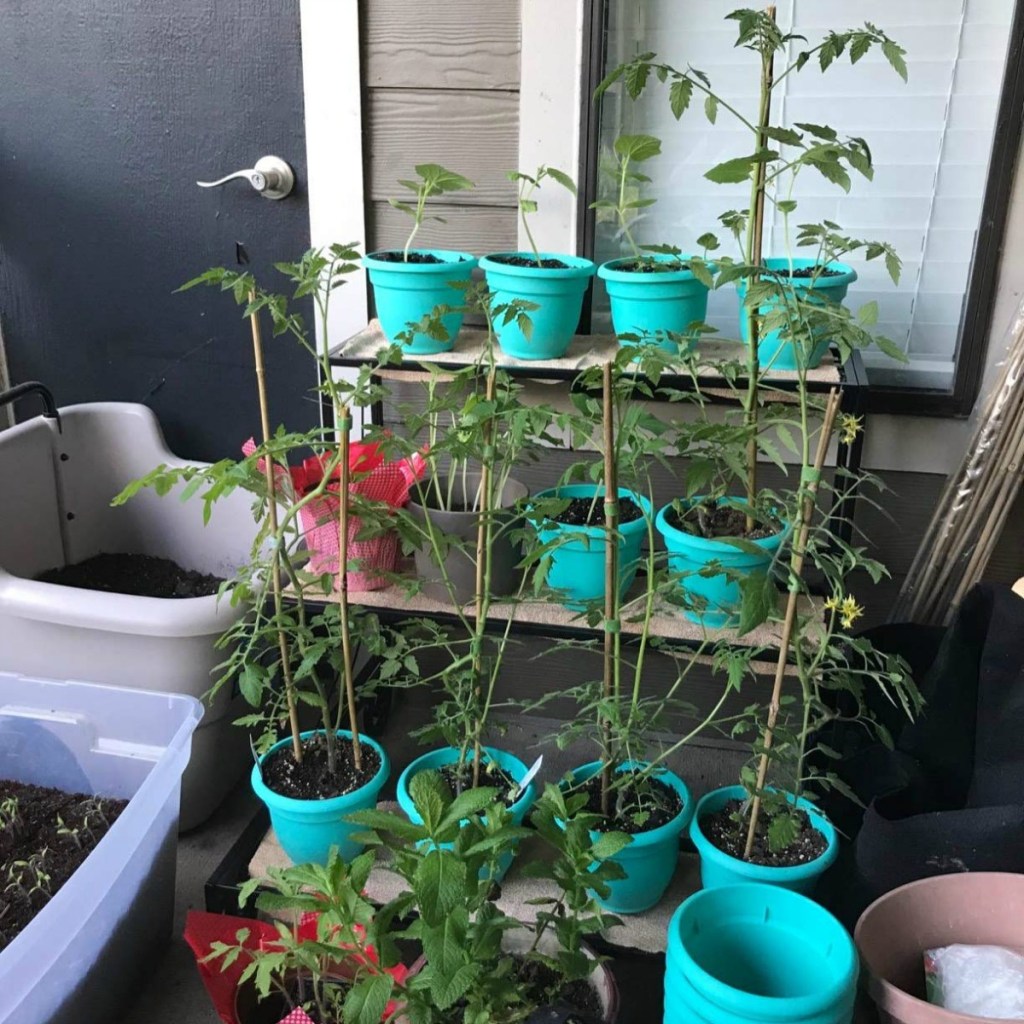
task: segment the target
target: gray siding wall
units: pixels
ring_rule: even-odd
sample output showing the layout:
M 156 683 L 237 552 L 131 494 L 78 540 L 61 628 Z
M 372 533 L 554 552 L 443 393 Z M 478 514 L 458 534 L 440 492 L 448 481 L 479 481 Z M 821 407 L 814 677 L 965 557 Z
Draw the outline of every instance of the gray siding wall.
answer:
M 426 221 L 418 237 L 417 244 L 466 250 L 478 254 L 516 247 L 515 189 L 504 173 L 517 167 L 520 64 L 520 0 L 360 0 L 360 11 L 365 91 L 363 108 L 368 250 L 402 245 L 409 230 L 408 217 L 388 206 L 387 198 L 401 195 L 396 179 L 412 176 L 414 164 L 436 161 L 476 182 L 475 190 L 452 194 L 431 210 L 446 222 Z

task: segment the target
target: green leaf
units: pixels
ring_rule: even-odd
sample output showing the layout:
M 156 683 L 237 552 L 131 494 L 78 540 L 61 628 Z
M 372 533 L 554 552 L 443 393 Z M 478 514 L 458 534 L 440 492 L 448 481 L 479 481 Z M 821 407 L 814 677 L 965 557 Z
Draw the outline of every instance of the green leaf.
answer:
M 862 325 L 869 326 L 877 323 L 879 312 L 878 301 L 872 300 L 860 306 L 857 316 L 858 320 Z
M 908 72 L 906 63 L 904 58 L 906 51 L 892 40 L 885 40 L 882 45 L 883 54 L 894 69 L 905 83 L 908 79 Z
M 795 127 L 816 137 L 828 141 L 835 141 L 837 137 L 837 132 L 829 126 L 823 126 L 810 123 L 796 123 Z
M 430 925 L 438 925 L 449 912 L 459 904 L 466 881 L 466 864 L 448 850 L 431 849 L 417 866 L 413 881 L 413 888 L 417 896 L 423 918 Z
M 635 100 L 642 92 L 648 80 L 651 66 L 641 57 L 624 68 L 624 81 L 628 95 Z
M 642 134 L 619 135 L 614 142 L 615 152 L 622 158 L 637 162 L 642 162 L 661 153 L 661 140 L 654 136 Z
M 712 94 L 706 95 L 704 107 L 707 119 L 712 125 L 716 122 L 718 107 L 718 99 Z
M 765 621 L 774 610 L 778 601 L 778 591 L 771 577 L 766 573 L 756 573 L 740 581 L 741 595 L 740 620 L 736 630 L 741 637 Z
M 447 810 L 437 831 L 442 831 L 445 827 L 459 822 L 479 813 L 496 802 L 497 798 L 497 790 L 490 787 L 478 787 L 465 790 L 456 798 Z
M 770 162 L 778 158 L 778 153 L 771 150 L 762 150 L 757 153 L 746 157 L 733 158 L 717 165 L 705 173 L 704 177 L 711 181 L 724 184 L 731 183 L 741 183 L 748 180 L 753 166 L 760 162 Z
M 445 1010 L 451 1007 L 469 991 L 472 985 L 476 982 L 482 971 L 482 966 L 477 963 L 465 964 L 449 977 L 445 977 L 439 974 L 433 976 L 431 986 L 431 994 L 436 1004 L 437 1009 Z
M 632 837 L 624 833 L 618 832 L 602 833 L 592 846 L 591 853 L 596 860 L 606 860 L 614 856 L 633 842 Z
M 344 1003 L 343 1014 L 346 1024 L 379 1024 L 392 993 L 394 978 L 388 973 L 372 975 L 354 984 L 349 991 Z
M 767 833 L 768 847 L 773 852 L 780 852 L 790 846 L 798 837 L 800 828 L 798 820 L 794 814 L 787 812 L 780 812 L 773 816 L 768 826 Z
M 892 341 L 883 335 L 875 335 L 873 340 L 876 346 L 885 354 L 896 361 L 902 363 L 909 363 L 908 355 Z
M 573 194 L 577 195 L 577 188 L 575 182 L 567 173 L 552 167 L 546 167 L 546 174 Z
M 445 809 L 447 797 L 447 787 L 436 771 L 426 770 L 417 773 L 409 783 L 409 793 L 428 833 L 433 833 L 437 831 Z
M 885 256 L 885 265 L 890 277 L 894 284 L 898 284 L 900 279 L 902 266 L 901 260 L 897 254 L 891 250 L 887 250 Z
M 693 83 L 684 76 L 673 81 L 669 94 L 670 105 L 672 112 L 676 119 L 680 119 L 690 103 L 693 91 Z

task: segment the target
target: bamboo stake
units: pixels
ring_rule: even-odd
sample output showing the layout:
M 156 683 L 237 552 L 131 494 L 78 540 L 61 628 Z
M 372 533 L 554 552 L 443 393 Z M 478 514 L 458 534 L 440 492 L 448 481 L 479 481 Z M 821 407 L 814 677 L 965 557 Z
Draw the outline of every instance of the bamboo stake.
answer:
M 270 445 L 271 435 L 265 366 L 261 330 L 258 313 L 253 311 L 250 317 L 255 369 L 260 409 L 262 434 L 264 446 Z M 292 743 L 293 756 L 297 762 L 302 762 L 302 747 L 287 638 L 283 629 L 278 629 L 278 644 L 284 681 Z M 268 449 L 264 461 L 264 471 L 268 496 L 268 516 L 272 534 L 276 537 L 278 530 L 275 466 Z M 283 606 L 280 554 L 275 548 L 272 564 L 272 586 L 275 614 L 279 622 Z M 249 292 L 249 301 L 252 305 L 257 298 L 254 290 Z
M 605 500 L 604 504 L 606 539 L 605 554 L 604 663 L 604 697 L 609 702 L 615 695 L 615 668 L 618 651 L 618 526 L 619 515 L 617 469 L 614 447 L 615 434 L 612 367 L 610 362 L 603 366 L 603 424 Z M 611 761 L 606 761 L 602 769 L 601 784 L 601 811 L 606 817 L 610 811 L 610 792 L 612 769 Z M 611 743 L 611 722 L 606 712 L 604 727 L 605 752 L 609 752 Z
M 352 743 L 353 759 L 356 771 L 361 771 L 363 766 L 362 749 L 357 719 L 357 712 L 352 663 L 347 574 L 349 543 L 349 527 L 350 439 L 351 415 L 348 405 L 341 405 L 338 418 L 340 456 L 339 473 L 339 613 L 343 659 L 343 676 Z
M 811 519 L 815 508 L 818 483 L 825 460 L 841 398 L 839 390 L 834 388 L 829 392 L 819 437 L 812 475 L 807 484 L 801 509 L 799 533 L 791 555 L 790 582 L 784 623 L 765 733 L 744 853 L 744 858 L 749 859 L 752 849 L 761 806 L 761 794 L 765 784 L 774 732 L 780 708 L 781 693 L 795 620 L 799 593 L 797 582 L 802 573 Z
M 757 457 L 758 452 L 757 437 L 756 393 L 752 390 L 750 397 L 751 407 L 748 411 L 748 424 L 752 431 L 748 441 L 747 464 L 747 506 L 746 529 L 748 534 L 756 528 L 756 522 L 753 512 L 756 505 L 758 472 Z M 752 215 L 753 231 L 751 251 L 751 264 L 755 267 L 760 267 L 762 260 L 763 235 L 767 165 L 766 161 L 759 161 L 755 168 L 755 194 Z M 757 146 L 758 151 L 766 148 L 767 138 L 764 130 L 770 125 L 771 107 L 771 91 L 774 81 L 774 50 L 762 70 L 762 101 L 759 116 Z M 750 388 L 754 389 L 759 371 L 758 341 L 759 327 L 757 317 L 750 311 L 748 318 L 750 352 L 748 372 L 751 376 Z M 771 4 L 765 12 L 774 23 L 777 15 L 776 6 Z M 755 270 L 750 280 L 751 286 L 756 285 L 760 274 Z
M 492 456 L 488 455 L 481 462 L 479 513 L 477 533 L 475 577 L 475 626 L 477 647 L 474 665 L 474 672 L 477 683 L 476 693 L 478 702 L 482 692 L 481 684 L 483 669 L 481 646 L 487 611 L 487 589 L 489 582 L 485 571 L 489 554 L 487 541 L 488 533 L 488 519 L 491 507 L 490 496 Z M 478 720 L 474 742 L 473 779 L 474 788 L 479 785 L 481 765 L 481 724 Z M 486 380 L 485 397 L 488 404 L 494 401 L 496 386 L 496 370 L 492 365 Z M 493 419 L 489 417 L 483 426 L 483 439 L 485 453 L 493 442 Z

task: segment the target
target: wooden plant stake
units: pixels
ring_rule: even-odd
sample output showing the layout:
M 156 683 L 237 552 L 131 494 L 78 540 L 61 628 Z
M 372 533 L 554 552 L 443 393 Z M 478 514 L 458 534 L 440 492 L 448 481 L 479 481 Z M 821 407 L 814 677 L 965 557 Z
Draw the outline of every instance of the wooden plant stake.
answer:
M 759 160 L 754 171 L 754 199 L 752 212 L 752 231 L 750 262 L 756 268 L 761 267 L 762 257 L 767 162 Z M 757 430 L 756 395 L 752 390 L 749 397 L 748 424 L 751 430 L 747 455 L 747 492 L 748 512 L 746 520 L 747 533 L 753 532 L 756 525 L 753 513 L 757 497 Z M 768 141 L 764 130 L 770 125 L 771 91 L 774 81 L 774 50 L 769 60 L 762 65 L 761 100 L 758 123 L 757 151 L 765 150 Z M 748 371 L 750 378 L 749 387 L 754 390 L 760 369 L 758 356 L 759 326 L 756 315 L 752 311 L 747 314 L 750 351 Z M 775 4 L 766 9 L 766 14 L 774 23 L 777 14 Z M 755 269 L 750 280 L 751 288 L 758 282 L 759 272 Z
M 769 764 L 769 757 L 780 707 L 781 692 L 796 615 L 799 592 L 796 583 L 802 573 L 811 520 L 815 508 L 818 484 L 841 401 L 840 391 L 834 387 L 829 393 L 823 418 L 813 470 L 807 481 L 800 513 L 798 535 L 792 551 L 790 571 L 791 577 L 777 664 L 756 783 L 743 859 L 749 859 L 752 850 L 761 807 L 761 794 L 764 788 Z
M 258 313 L 254 311 L 250 318 L 263 440 L 267 453 L 264 459 L 264 469 L 268 498 L 268 516 L 272 534 L 276 537 L 278 529 L 276 493 L 275 465 L 269 451 L 271 436 L 265 368 L 261 330 Z M 302 761 L 301 735 L 294 694 L 294 688 L 287 637 L 283 629 L 278 629 L 278 643 L 285 688 L 294 759 L 298 762 Z M 272 585 L 275 614 L 280 622 L 283 603 L 280 554 L 275 550 L 272 563 Z M 250 305 L 256 301 L 255 290 L 249 293 Z
M 619 516 L 617 469 L 614 447 L 615 437 L 612 365 L 609 361 L 603 368 L 603 428 L 605 497 L 604 506 L 606 538 L 605 557 L 605 605 L 604 612 L 603 689 L 606 702 L 610 702 L 616 694 L 615 677 L 619 649 L 618 540 L 617 536 Z M 601 783 L 601 810 L 603 815 L 609 816 L 612 766 L 608 761 L 602 768 Z M 611 722 L 606 713 L 604 725 L 605 750 L 609 752 L 611 741 Z
M 352 742 L 353 761 L 357 771 L 361 771 L 363 766 L 362 749 L 358 726 L 352 663 L 349 614 L 347 570 L 349 546 L 349 527 L 350 439 L 351 415 L 348 405 L 342 405 L 339 410 L 338 420 L 340 457 L 339 477 L 339 615 L 342 643 L 344 684 Z
M 488 542 L 490 506 L 491 469 L 493 457 L 488 451 L 493 441 L 493 417 L 489 417 L 483 426 L 483 444 L 485 456 L 481 463 L 479 513 L 477 535 L 475 577 L 475 625 L 477 649 L 474 661 L 474 675 L 477 685 L 476 694 L 478 702 L 482 694 L 481 682 L 483 673 L 482 648 L 488 601 L 487 591 L 490 585 L 489 574 L 485 571 L 490 555 Z M 473 787 L 479 786 L 482 751 L 479 721 L 474 741 L 473 776 Z M 486 378 L 485 398 L 489 404 L 494 402 L 496 386 L 496 370 L 492 365 Z

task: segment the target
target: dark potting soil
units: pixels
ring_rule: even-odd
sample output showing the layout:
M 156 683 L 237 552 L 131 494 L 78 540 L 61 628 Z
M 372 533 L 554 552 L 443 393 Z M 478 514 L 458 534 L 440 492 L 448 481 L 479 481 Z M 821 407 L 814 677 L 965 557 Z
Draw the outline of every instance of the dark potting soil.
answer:
M 113 824 L 128 803 L 123 800 L 94 797 L 0 779 L 0 952 L 18 935 L 69 879 Z
M 686 265 L 683 261 L 676 262 L 639 259 L 618 264 L 614 270 L 630 273 L 655 274 L 671 272 L 687 269 Z
M 518 787 L 513 778 L 495 762 L 486 762 L 481 765 L 479 787 L 494 787 L 497 791 L 497 799 L 504 803 L 515 802 L 511 800 Z M 454 797 L 473 787 L 472 777 L 473 773 L 472 760 L 459 764 L 455 763 L 441 767 L 437 771 Z
M 845 272 L 838 270 L 825 267 L 804 267 L 800 268 L 796 268 L 791 271 L 787 268 L 778 268 L 773 272 L 781 276 L 787 276 L 793 279 L 803 279 L 839 276 Z
M 600 496 L 596 502 L 591 497 L 571 499 L 565 509 L 559 515 L 552 517 L 555 521 L 565 525 L 601 527 L 605 525 L 604 501 Z M 630 498 L 619 498 L 619 525 L 639 520 L 643 514 L 639 505 Z
M 599 1024 L 602 1019 L 602 1008 L 597 993 L 586 980 L 564 981 L 556 971 L 544 964 L 514 956 L 517 963 L 517 974 L 528 1002 L 543 1008 L 570 1009 L 574 1012 L 569 1016 L 560 1015 L 556 1018 L 566 1024 Z M 542 1011 L 538 1011 L 536 1017 L 532 1016 L 527 1021 L 543 1020 Z
M 596 831 L 607 832 L 617 831 L 632 835 L 653 830 L 670 821 L 682 811 L 683 803 L 676 790 L 657 779 L 647 778 L 638 785 L 627 785 L 612 792 L 612 812 L 603 822 L 596 826 Z M 594 814 L 601 814 L 601 776 L 597 773 L 576 790 L 585 793 L 589 800 L 584 810 Z
M 800 830 L 794 842 L 781 851 L 773 852 L 768 848 L 767 831 L 769 822 L 764 813 L 760 816 L 749 863 L 766 866 L 786 867 L 809 863 L 822 855 L 827 847 L 827 841 L 822 833 L 815 829 L 804 811 L 797 809 L 796 814 Z M 713 845 L 730 856 L 743 860 L 746 841 L 747 825 L 734 820 L 741 808 L 741 800 L 731 800 L 718 811 L 700 818 L 700 830 Z
M 781 525 L 776 521 L 758 523 L 752 531 L 748 532 L 746 526 L 746 514 L 741 508 L 715 501 L 706 501 L 691 506 L 681 515 L 675 507 L 670 507 L 665 514 L 666 524 L 681 531 L 709 539 L 727 537 L 755 540 L 773 536 L 779 532 Z
M 390 251 L 384 251 L 373 254 L 373 258 L 384 262 L 418 264 L 441 264 L 451 262 L 465 262 L 462 258 L 456 261 L 447 261 L 429 253 L 410 251 L 407 258 L 402 250 L 394 250 Z
M 498 264 L 522 267 L 536 267 L 544 269 L 568 269 L 568 264 L 557 258 L 543 258 L 539 261 L 533 257 L 518 255 L 497 255 L 488 257 L 490 261 Z
M 36 581 L 57 584 L 74 588 L 129 595 L 172 599 L 202 597 L 216 594 L 224 581 L 219 577 L 185 569 L 168 559 L 138 554 L 108 554 L 98 555 L 75 564 L 48 570 L 35 577 Z
M 261 773 L 264 784 L 279 795 L 302 800 L 314 800 L 329 799 L 349 793 L 371 781 L 380 769 L 380 755 L 368 744 L 361 744 L 362 768 L 357 770 L 354 761 L 351 741 L 339 736 L 336 747 L 336 764 L 334 773 L 329 770 L 327 742 L 322 732 L 303 740 L 302 763 L 295 761 L 291 743 L 283 745 L 261 763 Z

